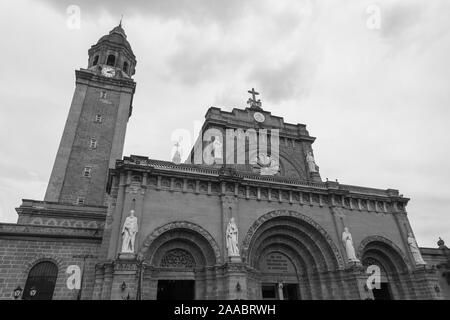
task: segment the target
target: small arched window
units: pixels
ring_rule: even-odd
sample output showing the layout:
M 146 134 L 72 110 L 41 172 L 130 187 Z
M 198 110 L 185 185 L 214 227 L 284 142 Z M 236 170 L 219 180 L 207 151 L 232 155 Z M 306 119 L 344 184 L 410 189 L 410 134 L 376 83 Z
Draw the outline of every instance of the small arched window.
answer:
M 105 63 L 109 66 L 115 66 L 115 56 L 111 54 L 112 55 L 109 55 L 107 59 L 107 63 Z
M 129 68 L 128 62 L 125 61 L 123 64 L 123 70 L 126 74 L 128 71 L 128 66 Z
M 93 66 L 96 66 L 98 63 L 99 57 L 97 54 L 94 58 L 93 62 Z
M 58 273 L 58 269 L 56 265 L 52 262 L 48 261 L 44 261 L 37 264 L 30 270 L 24 289 L 22 298 L 30 300 L 50 300 L 52 299 Z

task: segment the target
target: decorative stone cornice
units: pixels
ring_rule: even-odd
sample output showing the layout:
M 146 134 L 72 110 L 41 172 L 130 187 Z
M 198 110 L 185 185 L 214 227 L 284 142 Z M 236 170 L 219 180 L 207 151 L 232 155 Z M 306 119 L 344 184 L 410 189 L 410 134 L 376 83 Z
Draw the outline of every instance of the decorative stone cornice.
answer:
M 102 230 L 98 229 L 79 228 L 67 227 L 46 226 L 32 225 L 12 224 L 0 223 L 0 238 L 30 238 L 61 239 L 76 239 L 100 241 L 102 240 Z
M 351 210 L 367 211 L 381 214 L 394 213 L 405 213 L 404 209 L 409 199 L 399 195 L 397 190 L 389 189 L 385 190 L 346 185 L 335 182 L 314 182 L 275 176 L 265 176 L 237 170 L 232 167 L 225 167 L 219 168 L 205 165 L 177 164 L 166 161 L 153 160 L 146 157 L 132 155 L 116 162 L 116 168 L 110 172 L 110 176 L 129 176 L 128 172 L 133 171 L 133 175 L 147 174 L 146 187 L 173 191 L 192 192 L 197 194 L 218 195 L 232 194 L 240 198 L 284 202 L 291 204 L 327 206 L 337 206 Z M 177 179 L 181 181 L 182 187 L 178 187 Z M 272 189 L 275 195 L 267 194 Z M 233 184 L 237 187 L 227 187 Z M 192 188 L 187 188 L 191 185 L 196 185 Z M 218 182 L 219 188 L 214 187 Z M 226 187 L 222 188 L 224 182 Z
M 249 120 L 248 113 L 252 114 L 256 111 L 251 108 L 241 109 L 235 108 L 230 112 L 221 110 L 220 108 L 214 107 L 210 107 L 205 116 L 205 120 L 204 127 L 213 125 L 226 128 L 233 128 L 248 129 L 256 127 L 253 120 Z M 266 119 L 266 122 L 280 130 L 280 138 L 287 138 L 302 141 L 314 142 L 316 138 L 309 135 L 305 124 L 293 124 L 284 122 L 284 118 L 282 117 L 272 115 L 271 113 L 265 110 L 257 110 L 265 115 Z
M 20 207 L 15 210 L 20 214 L 26 214 L 56 216 L 62 218 L 85 218 L 102 220 L 106 217 L 107 206 L 92 206 L 82 205 L 84 206 L 67 204 L 52 202 L 40 201 L 25 199 L 23 199 Z
M 137 269 L 137 265 L 136 261 L 122 262 L 124 261 L 115 261 L 114 264 L 114 271 L 136 271 Z
M 135 82 L 130 78 L 109 78 L 99 75 L 93 71 L 86 69 L 82 69 L 78 70 L 75 70 L 76 78 L 76 83 L 93 85 L 96 82 L 103 84 L 111 85 L 111 90 L 120 91 L 129 91 L 134 94 L 136 86 L 136 82 Z

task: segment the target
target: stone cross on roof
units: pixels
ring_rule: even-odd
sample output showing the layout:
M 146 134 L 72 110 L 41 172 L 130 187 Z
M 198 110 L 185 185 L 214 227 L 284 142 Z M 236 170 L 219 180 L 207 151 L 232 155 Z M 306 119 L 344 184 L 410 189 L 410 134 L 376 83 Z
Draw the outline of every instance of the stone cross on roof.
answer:
M 262 104 L 260 99 L 256 100 L 256 96 L 260 94 L 254 90 L 256 89 L 252 88 L 252 90 L 249 90 L 248 93 L 250 93 L 252 96 L 252 98 L 249 98 L 247 102 L 250 106 L 250 108 L 257 109 L 263 109 L 261 108 Z
M 181 155 L 179 150 L 180 144 L 178 140 L 174 145 L 176 148 L 176 150 L 172 158 L 172 162 L 176 164 L 180 164 L 181 162 Z

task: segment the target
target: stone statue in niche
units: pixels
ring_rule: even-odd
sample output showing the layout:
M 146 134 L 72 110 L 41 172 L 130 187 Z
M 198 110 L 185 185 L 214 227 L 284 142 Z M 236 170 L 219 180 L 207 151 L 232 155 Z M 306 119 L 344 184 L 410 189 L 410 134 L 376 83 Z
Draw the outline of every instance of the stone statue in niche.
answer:
M 135 249 L 134 251 L 135 238 L 138 231 L 138 227 L 137 218 L 134 214 L 134 210 L 131 210 L 129 215 L 126 219 L 123 226 L 122 231 L 122 248 L 121 252 L 124 253 L 134 253 Z
M 222 159 L 223 157 L 223 151 L 222 147 L 223 145 L 219 138 L 220 137 L 214 136 L 213 147 L 214 158 L 217 159 Z
M 356 255 L 353 243 L 352 236 L 347 227 L 345 227 L 342 236 L 342 241 L 346 251 L 348 261 L 353 262 L 359 262 L 359 260 L 356 256 Z
M 240 255 L 239 253 L 238 242 L 238 229 L 234 219 L 234 217 L 231 217 L 226 230 L 226 244 L 228 252 L 228 256 L 232 257 L 236 257 Z
M 317 172 L 319 171 L 319 167 L 316 165 L 315 160 L 313 156 L 311 151 L 308 151 L 306 157 L 306 161 L 308 165 L 309 171 L 310 172 Z
M 415 261 L 416 265 L 426 265 L 426 262 L 424 261 L 420 252 L 420 250 L 416 241 L 412 233 L 410 232 L 408 235 L 407 241 L 411 252 Z

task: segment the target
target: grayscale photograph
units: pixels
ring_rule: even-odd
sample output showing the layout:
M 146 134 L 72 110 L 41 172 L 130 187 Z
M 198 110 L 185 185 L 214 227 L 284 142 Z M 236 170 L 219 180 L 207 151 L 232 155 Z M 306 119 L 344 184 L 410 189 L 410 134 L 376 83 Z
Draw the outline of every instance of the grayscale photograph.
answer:
M 2 36 L 0 90 L 0 300 L 159 300 L 149 304 L 174 319 L 219 319 L 234 318 L 287 319 L 309 300 L 450 300 L 450 25 L 448 0 L 342 0 L 137 0 L 133 1 L 43 0 L 2 0 L 0 4 Z

